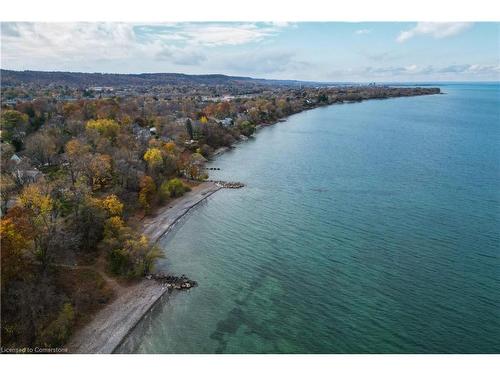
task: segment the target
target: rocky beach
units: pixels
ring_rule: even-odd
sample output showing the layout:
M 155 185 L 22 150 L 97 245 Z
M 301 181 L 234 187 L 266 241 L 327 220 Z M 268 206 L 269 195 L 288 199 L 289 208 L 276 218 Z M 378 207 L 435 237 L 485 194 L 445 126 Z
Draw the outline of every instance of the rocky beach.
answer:
M 130 286 L 119 288 L 117 297 L 113 301 L 96 314 L 90 322 L 74 334 L 68 345 L 69 353 L 99 353 L 104 354 L 113 352 L 142 318 L 165 293 L 172 290 L 188 289 L 196 285 L 195 281 L 189 279 L 183 275 L 179 277 L 159 273 L 151 275 Z M 213 182 L 204 182 L 192 188 L 190 192 L 159 209 L 155 215 L 143 220 L 143 231 L 153 242 L 157 242 L 160 238 L 168 233 L 176 223 L 194 207 L 223 187 Z

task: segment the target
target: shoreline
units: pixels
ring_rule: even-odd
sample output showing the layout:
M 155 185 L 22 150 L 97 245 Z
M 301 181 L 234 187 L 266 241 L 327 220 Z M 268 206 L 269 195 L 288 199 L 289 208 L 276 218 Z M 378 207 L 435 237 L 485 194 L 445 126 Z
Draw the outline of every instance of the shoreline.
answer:
M 209 156 L 208 161 L 210 162 L 214 161 L 219 157 L 227 152 L 237 148 L 237 145 L 245 142 L 254 137 L 262 128 L 273 126 L 280 123 L 287 122 L 292 117 L 299 114 L 312 110 L 329 107 L 334 105 L 355 104 L 362 103 L 366 101 L 405 98 L 409 98 L 419 96 L 424 96 L 441 95 L 446 94 L 441 91 L 434 93 L 429 93 L 410 95 L 407 96 L 403 95 L 399 96 L 376 98 L 378 97 L 349 101 L 343 101 L 320 105 L 300 110 L 279 118 L 271 122 L 262 123 L 255 125 L 255 132 L 244 139 L 240 139 L 228 146 L 222 146 L 214 150 L 214 152 Z
M 126 287 L 125 291 L 112 302 L 97 313 L 90 322 L 74 334 L 67 345 L 70 353 L 88 353 L 111 354 L 118 348 L 137 325 L 169 289 L 157 281 L 144 278 L 132 286 Z M 142 219 L 142 233 L 148 236 L 151 242 L 155 243 L 170 232 L 178 221 L 188 213 L 191 209 L 223 187 L 219 186 L 214 182 L 206 181 L 192 188 L 192 190 L 181 197 L 160 208 L 152 216 Z M 306 111 L 326 107 L 337 104 L 351 104 L 350 102 L 334 103 L 305 109 L 280 118 L 273 122 L 256 125 L 256 131 L 275 124 L 288 121 L 290 117 Z M 210 157 L 209 161 L 213 161 L 226 152 L 236 148 L 236 144 L 246 141 L 240 140 L 228 147 L 222 147 L 216 150 Z M 370 98 L 352 103 L 359 103 L 369 100 L 393 99 L 406 96 L 385 98 Z M 435 94 L 410 95 L 412 96 L 431 95 Z
M 213 182 L 203 182 L 192 188 L 192 190 L 181 197 L 160 208 L 154 215 L 143 219 L 142 226 L 142 233 L 148 237 L 150 241 L 154 243 L 158 242 L 160 238 L 168 234 L 176 223 L 194 207 L 207 198 L 222 188 L 222 187 Z
M 67 345 L 70 353 L 88 354 L 92 353 L 101 354 L 110 354 L 114 352 L 141 320 L 144 316 L 169 289 L 157 281 L 144 278 L 134 284 L 126 287 L 115 299 L 101 310 L 84 326 L 73 335 Z M 152 242 L 158 242 L 160 238 L 168 234 L 178 221 L 188 213 L 191 209 L 222 188 L 211 182 L 203 182 L 181 197 L 158 209 L 156 214 L 142 221 L 143 233 L 149 236 Z

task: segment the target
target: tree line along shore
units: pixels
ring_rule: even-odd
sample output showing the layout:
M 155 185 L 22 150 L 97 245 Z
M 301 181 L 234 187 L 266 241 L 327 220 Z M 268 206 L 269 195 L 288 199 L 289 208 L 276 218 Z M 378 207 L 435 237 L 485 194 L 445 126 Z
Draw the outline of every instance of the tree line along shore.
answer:
M 153 94 L 141 87 L 120 87 L 128 93 L 125 97 L 113 95 L 116 90 L 30 83 L 10 83 L 2 91 L 1 126 L 1 314 L 2 347 L 64 347 L 75 331 L 84 326 L 101 310 L 116 298 L 122 288 L 135 285 L 153 272 L 156 259 L 166 255 L 144 232 L 143 223 L 160 207 L 164 207 L 209 178 L 203 164 L 219 150 L 252 135 L 258 125 L 272 124 L 294 113 L 330 104 L 440 93 L 436 88 L 368 86 L 319 87 L 275 86 L 270 85 L 245 87 L 242 83 L 230 84 L 175 86 L 175 95 L 169 95 L 170 89 L 155 88 Z M 240 187 L 236 182 L 227 187 Z

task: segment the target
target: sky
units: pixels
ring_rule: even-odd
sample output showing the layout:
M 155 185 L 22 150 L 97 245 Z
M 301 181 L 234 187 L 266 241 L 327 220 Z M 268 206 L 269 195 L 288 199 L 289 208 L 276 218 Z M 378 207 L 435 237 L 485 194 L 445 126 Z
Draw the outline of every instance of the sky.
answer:
M 2 22 L 1 27 L 1 69 L 117 73 L 140 73 L 173 72 L 191 74 L 223 74 L 275 79 L 291 79 L 330 82 L 385 82 L 452 81 L 500 81 L 500 23 L 396 23 L 339 23 L 271 23 L 267 22 L 201 23 L 168 23 L 152 24 L 130 23 L 37 23 Z

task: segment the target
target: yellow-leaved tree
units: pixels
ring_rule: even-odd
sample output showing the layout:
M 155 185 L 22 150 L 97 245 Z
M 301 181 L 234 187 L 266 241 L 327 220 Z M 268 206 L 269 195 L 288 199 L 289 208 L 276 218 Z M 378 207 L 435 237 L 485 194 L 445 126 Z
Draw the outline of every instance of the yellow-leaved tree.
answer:
M 159 148 L 153 147 L 154 148 L 149 148 L 145 153 L 143 157 L 144 159 L 147 163 L 149 168 L 152 170 L 159 166 L 163 163 L 163 159 L 161 150 Z
M 124 206 L 116 195 L 112 194 L 105 197 L 102 201 L 102 205 L 110 216 L 121 216 L 123 211 Z
M 1 249 L 0 253 L 1 261 L 1 289 L 3 291 L 12 279 L 21 279 L 25 276 L 23 271 L 29 264 L 26 254 L 27 250 L 31 247 L 32 233 L 30 224 L 27 220 L 25 210 L 20 207 L 13 207 L 5 216 L 0 219 L 0 239 Z
M 48 193 L 44 192 L 40 186 L 35 184 L 31 184 L 24 188 L 19 197 L 20 204 L 27 211 L 27 218 L 30 224 L 34 243 L 34 254 L 44 268 L 48 265 L 50 258 L 51 241 L 53 240 L 57 224 L 53 201 Z
M 102 136 L 107 138 L 114 142 L 119 132 L 120 126 L 115 120 L 109 119 L 98 119 L 96 120 L 89 120 L 86 124 L 86 130 L 91 131 L 95 130 Z
M 176 146 L 175 142 L 170 141 L 170 142 L 165 143 L 163 146 L 163 148 L 168 155 L 175 155 L 176 151 Z

